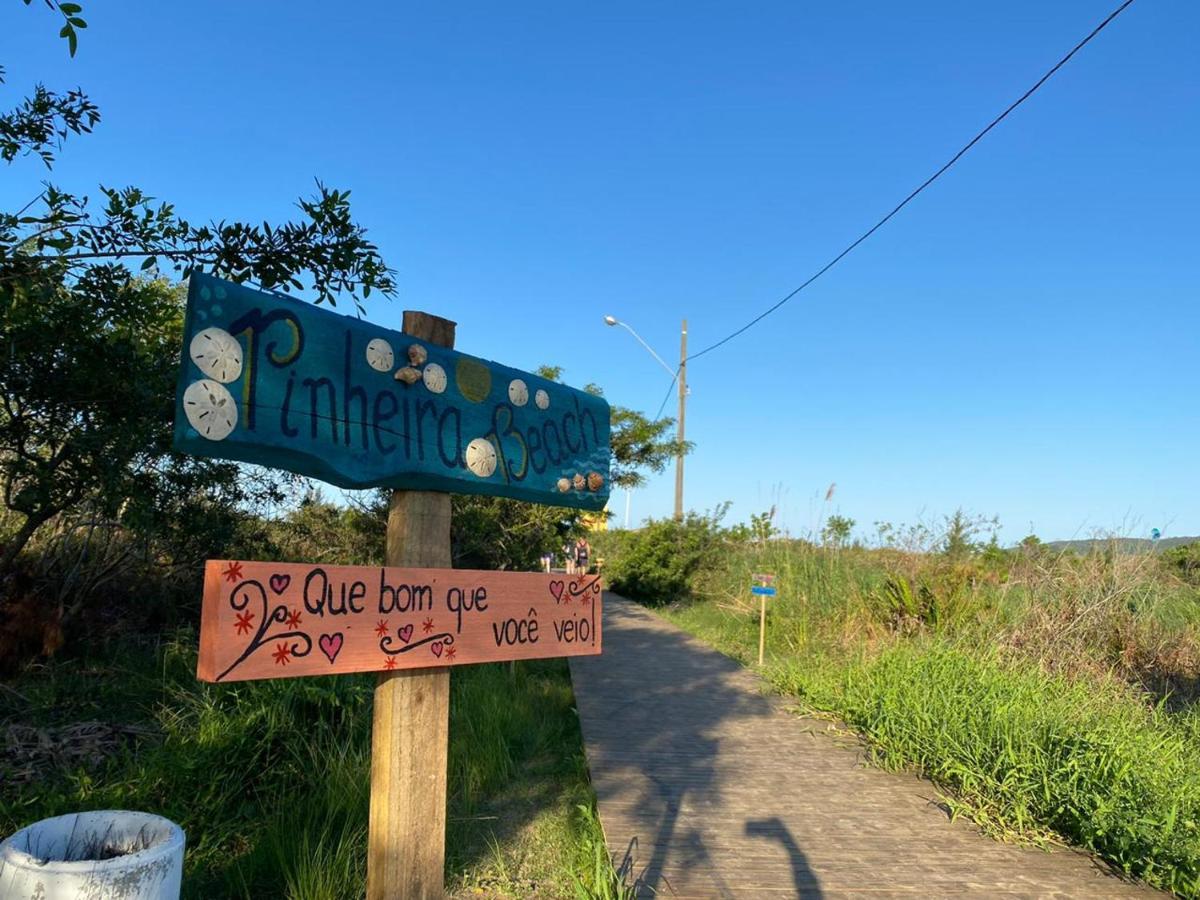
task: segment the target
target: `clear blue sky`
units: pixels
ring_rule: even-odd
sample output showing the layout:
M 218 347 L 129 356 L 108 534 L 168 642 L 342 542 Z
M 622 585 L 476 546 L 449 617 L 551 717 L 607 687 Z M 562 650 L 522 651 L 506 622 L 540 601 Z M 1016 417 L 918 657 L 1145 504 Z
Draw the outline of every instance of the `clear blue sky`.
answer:
M 398 328 L 402 308 L 421 308 L 459 321 L 459 349 L 522 368 L 558 363 L 571 383 L 599 382 L 612 402 L 655 411 L 669 378 L 628 333 L 602 325 L 606 312 L 626 320 L 667 359 L 678 354 L 679 319 L 688 317 L 693 348 L 711 343 L 789 291 L 917 185 L 1109 12 L 1116 0 L 991 4 L 641 3 L 107 3 L 91 0 L 77 58 L 69 60 L 50 12 L 9 2 L 0 15 L 0 61 L 8 67 L 7 106 L 36 79 L 59 89 L 82 84 L 105 115 L 94 136 L 70 141 L 52 177 L 62 187 L 95 193 L 95 184 L 137 184 L 193 218 L 281 219 L 316 177 L 352 191 L 357 213 L 399 274 L 400 297 L 370 304 L 369 318 Z M 1200 165 L 1200 6 L 1186 0 L 1139 1 L 931 189 L 824 278 L 754 330 L 692 365 L 686 501 L 699 510 L 730 499 L 735 520 L 780 501 L 783 525 L 802 533 L 822 511 L 825 487 L 838 483 L 832 508 L 872 532 L 871 522 L 929 520 L 958 507 L 1002 518 L 1004 539 L 1071 537 L 1098 528 L 1200 534 L 1199 423 Z M 28 158 L 2 171 L 0 201 L 8 209 L 31 198 L 45 170 Z M 633 519 L 670 514 L 674 479 L 670 469 L 633 496 Z

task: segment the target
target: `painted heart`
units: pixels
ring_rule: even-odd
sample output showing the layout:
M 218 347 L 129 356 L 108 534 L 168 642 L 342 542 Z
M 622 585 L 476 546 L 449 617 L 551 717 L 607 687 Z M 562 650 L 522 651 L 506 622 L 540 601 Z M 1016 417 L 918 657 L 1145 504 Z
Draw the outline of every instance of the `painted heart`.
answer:
M 443 645 L 441 641 L 435 642 L 430 645 L 431 650 L 435 656 L 440 658 L 442 654 L 443 650 Z
M 270 587 L 276 594 L 281 594 L 287 589 L 291 579 L 290 575 L 284 574 L 273 574 L 269 580 Z
M 397 633 L 400 638 L 404 643 L 408 643 L 411 639 L 413 632 L 413 625 L 409 624 L 399 629 Z
M 320 649 L 329 660 L 331 664 L 333 664 L 343 645 L 343 634 L 340 632 L 330 634 L 322 634 L 319 639 L 318 643 Z
M 550 582 L 549 587 L 551 594 L 555 597 L 556 602 L 560 602 L 565 586 L 564 582 L 560 580 L 555 580 Z

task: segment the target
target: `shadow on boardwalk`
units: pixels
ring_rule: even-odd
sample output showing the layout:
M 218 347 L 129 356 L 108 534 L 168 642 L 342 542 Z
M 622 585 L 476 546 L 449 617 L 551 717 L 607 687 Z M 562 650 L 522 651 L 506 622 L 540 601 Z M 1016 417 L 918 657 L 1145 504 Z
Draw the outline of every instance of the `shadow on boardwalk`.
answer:
M 599 659 L 573 658 L 573 671 L 585 674 L 575 678 L 577 702 L 583 716 L 590 767 L 606 775 L 594 781 L 601 809 L 629 809 L 645 827 L 627 838 L 624 848 L 615 847 L 621 872 L 642 896 L 739 897 L 740 879 L 726 879 L 726 863 L 733 848 L 724 843 L 711 845 L 691 811 L 704 810 L 707 825 L 716 817 L 727 818 L 730 810 L 740 810 L 737 779 L 728 779 L 718 766 L 725 723 L 747 722 L 772 713 L 769 700 L 730 681 L 743 670 L 737 663 L 715 652 L 699 653 L 683 632 L 642 627 L 635 621 L 613 622 L 606 612 L 604 669 L 621 671 L 629 689 L 591 691 L 586 667 Z M 727 823 L 755 854 L 745 860 L 749 866 L 769 855 L 777 855 L 791 879 L 784 886 L 797 896 L 821 897 L 818 882 L 793 834 L 779 817 L 757 817 L 749 809 L 743 817 Z M 640 787 L 629 792 L 630 780 L 618 777 L 622 767 L 635 770 Z M 675 884 L 679 874 L 669 871 L 682 862 L 690 872 L 687 884 Z M 691 885 L 705 871 L 706 889 L 694 895 Z M 603 820 L 611 841 L 614 830 Z
M 761 695 L 757 676 L 639 606 L 609 594 L 605 599 L 603 655 L 570 660 L 593 786 L 610 851 L 639 897 L 734 898 L 954 895 L 1072 898 L 1156 896 L 1154 891 L 1116 879 L 1085 855 L 1061 850 L 1050 853 L 989 841 L 964 821 L 950 823 L 932 784 L 864 766 L 859 743 L 830 735 L 825 724 L 786 713 L 780 700 Z

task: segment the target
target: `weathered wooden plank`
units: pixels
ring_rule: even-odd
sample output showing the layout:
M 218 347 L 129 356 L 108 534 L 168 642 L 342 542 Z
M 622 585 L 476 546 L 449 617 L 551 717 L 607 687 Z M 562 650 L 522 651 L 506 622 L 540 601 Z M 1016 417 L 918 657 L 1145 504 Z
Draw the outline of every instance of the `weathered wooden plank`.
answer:
M 421 334 L 411 322 L 403 334 L 281 295 L 261 292 L 198 273 L 190 278 L 180 377 L 176 396 L 175 447 L 189 453 L 261 464 L 317 478 L 345 488 L 385 487 L 494 495 L 593 510 L 603 509 L 609 495 L 610 417 L 608 403 L 600 397 L 497 363 L 458 352 L 442 343 L 453 338 L 453 322 Z
M 223 560 L 207 562 L 197 677 L 206 681 L 228 681 L 410 669 L 600 653 L 600 576 L 563 576 L 539 573 L 354 566 L 328 566 Z M 428 524 L 428 515 L 409 518 L 409 522 Z
M 785 701 L 761 695 L 761 681 L 741 666 L 641 608 L 608 594 L 604 609 L 605 655 L 570 660 L 591 775 L 610 852 L 636 883 L 638 896 L 684 898 L 799 896 L 949 896 L 964 893 L 992 897 L 1127 898 L 1158 893 L 1115 877 L 1085 854 L 1060 850 L 1048 853 L 989 841 L 964 821 L 950 822 L 932 785 L 914 776 L 890 774 L 864 765 L 861 743 L 787 711 Z

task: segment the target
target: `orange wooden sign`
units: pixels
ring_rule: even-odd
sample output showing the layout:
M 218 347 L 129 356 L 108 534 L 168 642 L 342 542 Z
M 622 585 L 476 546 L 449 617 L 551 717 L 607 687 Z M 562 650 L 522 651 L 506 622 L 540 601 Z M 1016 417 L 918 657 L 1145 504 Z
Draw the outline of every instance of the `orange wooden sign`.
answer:
M 211 560 L 206 564 L 197 676 L 203 681 L 218 682 L 431 667 L 601 653 L 601 589 L 600 576 L 442 569 L 419 569 Z

